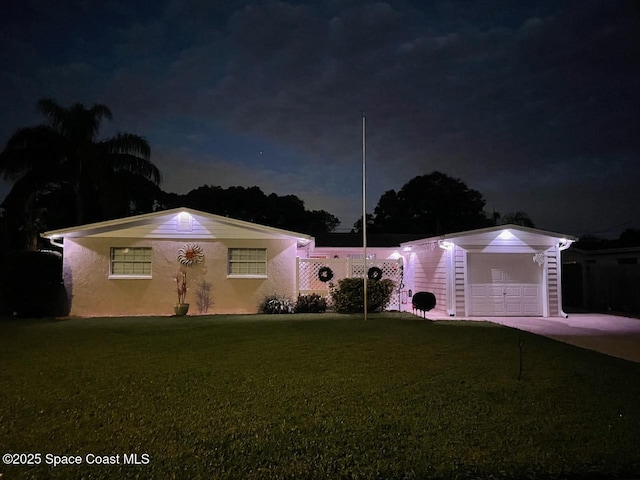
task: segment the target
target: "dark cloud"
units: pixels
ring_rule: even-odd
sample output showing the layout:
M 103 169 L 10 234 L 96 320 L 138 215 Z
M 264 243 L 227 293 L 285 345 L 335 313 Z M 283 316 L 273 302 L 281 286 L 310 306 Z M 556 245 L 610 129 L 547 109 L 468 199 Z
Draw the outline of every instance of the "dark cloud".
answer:
M 623 190 L 640 173 L 638 165 L 640 30 L 638 10 L 633 1 L 584 0 L 579 2 L 445 1 L 247 1 L 211 2 L 200 0 L 156 2 L 83 2 L 60 6 L 31 0 L 17 10 L 14 21 L 3 19 L 1 60 L 9 67 L 0 74 L 0 86 L 4 92 L 1 135 L 34 121 L 33 105 L 40 96 L 53 96 L 63 102 L 107 103 L 116 115 L 110 130 L 130 130 L 148 137 L 161 160 L 167 185 L 182 191 L 207 183 L 239 182 L 299 195 L 316 208 L 327 208 L 350 225 L 359 214 L 360 116 L 367 113 L 370 211 L 384 189 L 397 188 L 416 175 L 437 169 L 460 178 L 486 195 L 488 208 L 528 211 L 540 227 L 578 234 L 614 223 L 640 227 L 640 215 L 629 207 L 640 200 L 636 187 Z M 68 28 L 60 30 L 47 22 L 49 16 Z M 256 157 L 261 145 L 268 145 L 268 154 Z M 197 167 L 210 173 L 206 179 L 191 168 Z

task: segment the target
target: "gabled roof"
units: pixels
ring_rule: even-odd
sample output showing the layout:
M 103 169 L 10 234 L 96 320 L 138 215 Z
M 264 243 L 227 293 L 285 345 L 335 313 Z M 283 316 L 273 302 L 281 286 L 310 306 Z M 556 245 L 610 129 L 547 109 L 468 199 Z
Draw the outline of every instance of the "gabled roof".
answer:
M 183 239 L 244 238 L 261 239 L 294 237 L 300 244 L 304 245 L 312 241 L 313 237 L 304 234 L 253 223 L 187 208 L 175 208 L 173 209 L 72 227 L 44 232 L 41 236 L 45 238 L 54 239 L 58 238 L 93 237 L 150 238 L 160 239 L 167 238 Z
M 434 237 L 424 238 L 419 240 L 406 242 L 401 245 L 406 246 L 414 245 L 432 242 L 441 240 L 445 241 L 449 240 L 455 243 L 461 243 L 466 238 L 474 237 L 480 239 L 484 237 L 489 238 L 506 230 L 507 231 L 521 232 L 527 235 L 532 236 L 544 237 L 555 240 L 553 242 L 570 243 L 576 241 L 576 237 L 569 235 L 532 228 L 522 226 L 513 224 L 507 224 L 505 225 L 500 225 L 484 228 L 452 233 Z

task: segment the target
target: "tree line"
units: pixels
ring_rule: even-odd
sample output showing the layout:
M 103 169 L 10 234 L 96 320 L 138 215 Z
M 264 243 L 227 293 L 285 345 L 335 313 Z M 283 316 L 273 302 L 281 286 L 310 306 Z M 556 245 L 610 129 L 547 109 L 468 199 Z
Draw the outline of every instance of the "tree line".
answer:
M 307 210 L 303 200 L 294 195 L 265 194 L 259 187 L 228 187 L 204 185 L 182 195 L 163 191 L 160 187 L 163 175 L 151 160 L 151 149 L 146 139 L 134 134 L 121 132 L 110 138 L 100 139 L 99 134 L 103 120 L 111 120 L 113 116 L 109 108 L 99 103 L 88 108 L 79 102 L 65 108 L 51 99 L 41 99 L 36 106 L 45 118 L 44 124 L 21 128 L 12 134 L 0 156 L 0 174 L 14 185 L 1 205 L 0 228 L 0 241 L 4 249 L 37 249 L 39 234 L 45 231 L 183 206 L 279 228 L 311 234 L 332 232 L 340 223 L 339 218 L 324 210 Z M 390 190 L 382 195 L 372 215 L 367 215 L 367 225 L 370 232 L 439 234 L 465 230 L 503 223 L 513 223 L 533 227 L 533 223 L 525 212 L 485 214 L 485 201 L 481 193 L 468 187 L 460 180 L 438 171 L 412 179 L 398 191 Z M 362 218 L 354 226 L 354 231 L 360 231 L 362 224 Z
M 480 192 L 470 188 L 459 179 L 453 178 L 441 172 L 435 171 L 429 174 L 415 177 L 408 182 L 398 191 L 388 190 L 380 198 L 372 214 L 367 214 L 367 231 L 374 233 L 419 233 L 437 235 L 509 223 L 530 227 L 535 227 L 534 223 L 525 212 L 518 211 L 501 215 L 498 211 L 488 214 L 485 210 L 485 200 Z M 362 227 L 362 217 L 354 225 L 353 231 L 360 232 Z
M 46 119 L 44 124 L 21 128 L 12 134 L 0 156 L 0 173 L 5 179 L 13 182 L 12 188 L 1 205 L 0 238 L 5 249 L 37 249 L 40 232 L 44 231 L 106 220 L 182 206 L 290 230 L 313 233 L 333 231 L 340 222 L 338 218 L 323 210 L 306 210 L 303 200 L 293 195 L 278 196 L 274 193 L 266 195 L 258 188 L 202 186 L 184 195 L 166 192 L 160 188 L 162 176 L 157 166 L 152 163 L 149 144 L 143 137 L 128 133 L 117 133 L 113 138 L 99 139 L 101 121 L 113 119 L 109 107 L 99 104 L 88 107 L 78 103 L 65 108 L 51 99 L 41 99 L 36 106 Z

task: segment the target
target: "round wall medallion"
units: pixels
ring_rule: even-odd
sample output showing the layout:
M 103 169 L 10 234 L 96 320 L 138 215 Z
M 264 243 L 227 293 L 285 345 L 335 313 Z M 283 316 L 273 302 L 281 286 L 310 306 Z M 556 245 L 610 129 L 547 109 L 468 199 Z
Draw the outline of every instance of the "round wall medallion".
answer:
M 178 261 L 184 265 L 189 266 L 200 263 L 204 262 L 204 253 L 201 247 L 195 244 L 186 243 L 183 247 L 179 249 L 178 254 Z

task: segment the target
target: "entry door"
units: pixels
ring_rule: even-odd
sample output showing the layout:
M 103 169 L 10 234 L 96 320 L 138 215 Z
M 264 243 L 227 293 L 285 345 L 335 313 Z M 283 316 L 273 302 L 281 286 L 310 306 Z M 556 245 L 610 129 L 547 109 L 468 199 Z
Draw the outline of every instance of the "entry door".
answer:
M 542 316 L 542 268 L 532 260 L 532 254 L 500 254 L 476 253 L 468 255 L 467 260 L 469 286 L 470 314 L 476 316 Z

